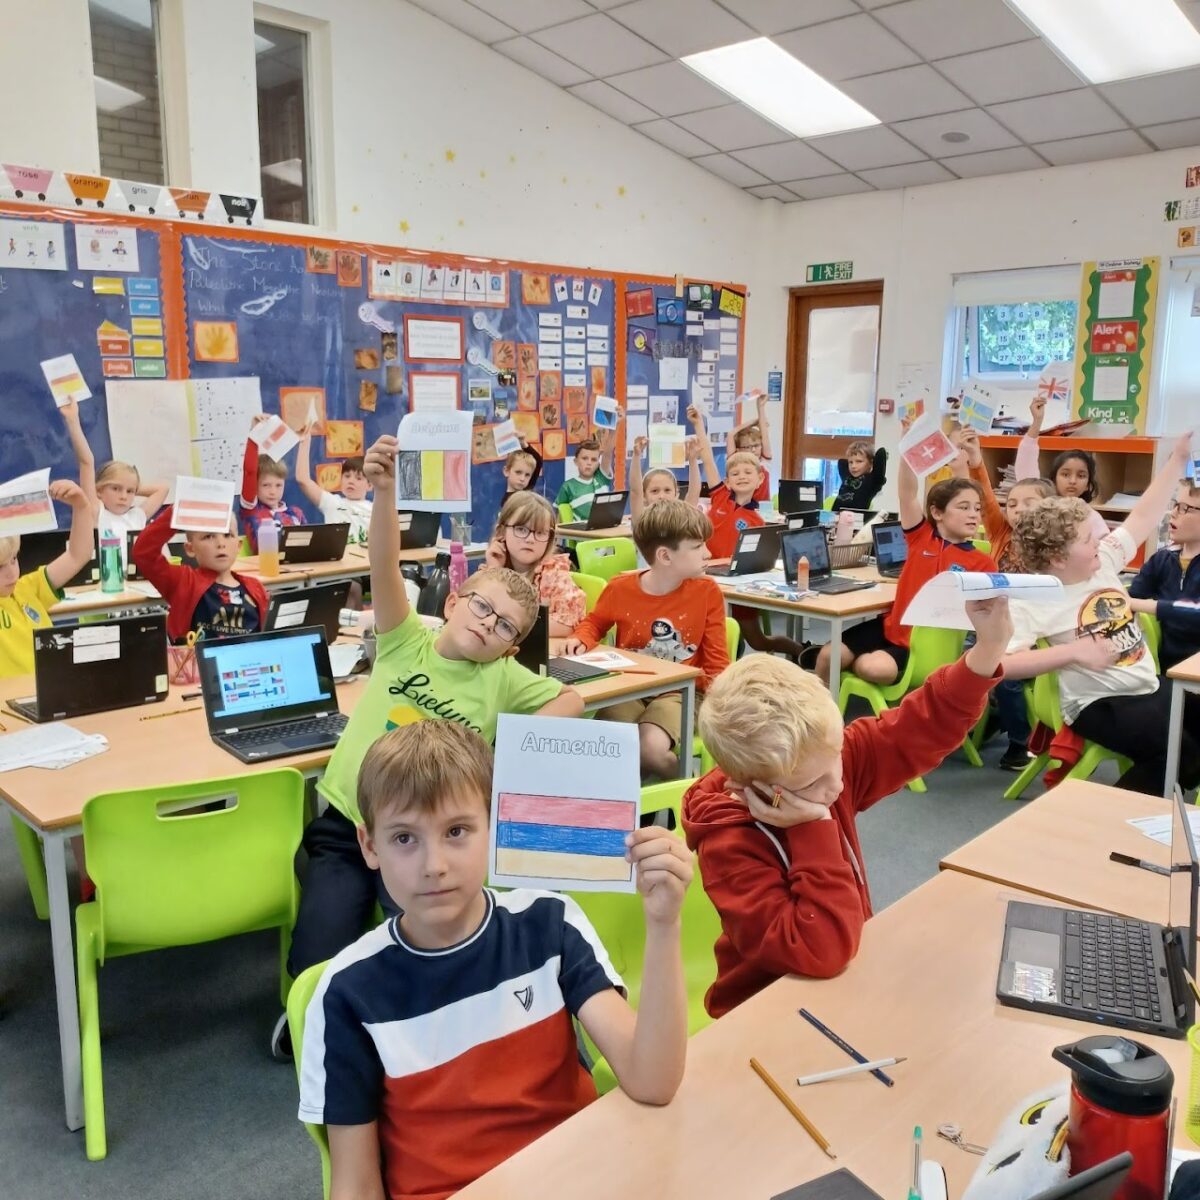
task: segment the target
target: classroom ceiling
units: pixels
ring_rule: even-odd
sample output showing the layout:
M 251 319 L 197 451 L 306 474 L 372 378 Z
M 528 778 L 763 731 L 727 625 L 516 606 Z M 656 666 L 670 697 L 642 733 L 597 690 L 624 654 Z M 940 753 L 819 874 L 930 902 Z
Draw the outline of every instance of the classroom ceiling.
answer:
M 1147 153 L 1200 144 L 1200 67 L 1090 87 L 1002 0 L 411 0 L 427 11 L 662 145 L 755 196 L 791 202 Z M 880 118 L 882 125 L 816 138 L 796 139 L 680 64 L 679 56 L 767 35 Z M 1200 0 L 1179 0 L 1180 9 L 1200 28 Z

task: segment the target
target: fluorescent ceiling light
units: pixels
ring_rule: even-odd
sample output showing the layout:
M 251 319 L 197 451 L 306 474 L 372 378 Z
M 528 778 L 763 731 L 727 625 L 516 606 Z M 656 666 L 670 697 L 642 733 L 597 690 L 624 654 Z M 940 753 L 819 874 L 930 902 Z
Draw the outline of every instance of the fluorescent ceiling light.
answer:
M 878 125 L 879 119 L 768 38 L 758 38 L 686 56 L 681 59 L 683 64 L 783 129 L 798 137 L 807 138 Z
M 93 75 L 94 87 L 97 108 L 103 113 L 114 113 L 143 102 L 147 99 L 143 94 L 100 76 Z
M 1085 5 L 1064 4 L 1061 0 L 1007 0 L 1010 5 L 1085 79 L 1094 84 L 1160 73 L 1200 64 L 1200 34 L 1173 0 L 1097 0 L 1091 0 Z
M 295 157 L 261 167 L 263 174 L 298 188 L 303 188 L 303 165 L 300 158 Z

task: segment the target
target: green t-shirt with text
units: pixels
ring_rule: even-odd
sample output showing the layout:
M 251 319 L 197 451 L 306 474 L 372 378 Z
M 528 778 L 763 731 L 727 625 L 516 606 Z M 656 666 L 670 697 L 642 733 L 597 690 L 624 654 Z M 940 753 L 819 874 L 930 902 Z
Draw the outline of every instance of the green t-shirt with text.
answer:
M 589 481 L 577 477 L 564 481 L 556 497 L 556 504 L 570 504 L 574 519 L 586 520 L 590 513 L 595 492 L 612 490 L 612 480 L 599 468 Z

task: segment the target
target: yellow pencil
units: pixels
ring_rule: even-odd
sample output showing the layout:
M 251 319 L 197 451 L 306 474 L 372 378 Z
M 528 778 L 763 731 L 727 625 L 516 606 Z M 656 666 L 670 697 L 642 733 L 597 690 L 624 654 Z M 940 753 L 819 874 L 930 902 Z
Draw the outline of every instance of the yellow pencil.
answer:
M 1186 968 L 1182 968 L 1185 979 L 1196 998 L 1200 1002 L 1200 989 L 1196 981 Z
M 158 713 L 140 717 L 140 721 L 165 718 L 201 710 L 202 706 L 192 706 L 162 713 Z
M 758 1061 L 752 1057 L 749 1061 L 751 1067 L 812 1138 L 826 1155 L 835 1160 L 838 1156 L 832 1151 L 830 1144 Z

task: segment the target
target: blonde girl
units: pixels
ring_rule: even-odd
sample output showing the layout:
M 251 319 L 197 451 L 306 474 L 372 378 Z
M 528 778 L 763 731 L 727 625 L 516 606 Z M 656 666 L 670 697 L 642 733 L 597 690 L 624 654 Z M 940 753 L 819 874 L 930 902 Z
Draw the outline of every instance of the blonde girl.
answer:
M 680 498 L 678 482 L 672 471 L 664 468 L 654 468 L 642 475 L 642 457 L 648 448 L 648 437 L 639 437 L 634 440 L 629 479 L 631 519 L 636 521 L 646 507 L 661 500 L 672 500 Z M 689 437 L 685 443 L 688 465 L 687 491 L 683 498 L 691 506 L 698 507 L 700 496 L 699 448 L 696 437 Z

